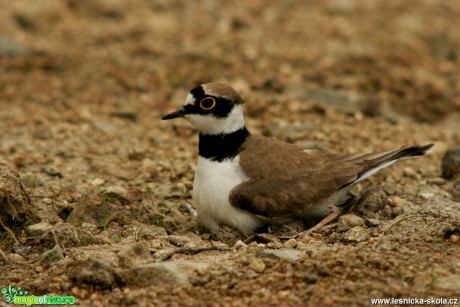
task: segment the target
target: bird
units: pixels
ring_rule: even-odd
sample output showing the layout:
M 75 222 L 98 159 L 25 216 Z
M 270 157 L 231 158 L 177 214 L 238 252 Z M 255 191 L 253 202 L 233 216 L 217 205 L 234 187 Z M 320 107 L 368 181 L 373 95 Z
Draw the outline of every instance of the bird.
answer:
M 337 217 L 350 197 L 349 191 L 353 186 L 384 168 L 398 161 L 427 154 L 434 144 L 419 146 L 406 146 L 379 152 L 360 154 L 332 154 L 318 149 L 306 149 L 271 138 L 251 134 L 246 127 L 243 112 L 244 101 L 238 92 L 229 85 L 221 83 L 206 83 L 195 87 L 188 94 L 182 107 L 176 111 L 162 117 L 162 121 L 180 118 L 188 119 L 199 131 L 198 159 L 193 184 L 192 203 L 196 210 L 199 225 L 205 228 L 213 236 L 218 238 L 222 231 L 229 228 L 246 237 L 269 224 L 281 224 L 296 220 L 323 219 L 311 230 L 317 230 Z

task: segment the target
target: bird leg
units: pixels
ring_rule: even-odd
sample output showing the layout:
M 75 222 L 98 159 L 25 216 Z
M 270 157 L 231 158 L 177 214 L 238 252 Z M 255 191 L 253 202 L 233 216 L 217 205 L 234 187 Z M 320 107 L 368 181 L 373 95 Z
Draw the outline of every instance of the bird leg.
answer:
M 357 198 L 353 195 L 348 193 L 348 199 L 341 205 L 339 207 L 335 206 L 332 207 L 332 212 L 317 224 L 309 229 L 301 233 L 304 235 L 309 235 L 314 232 L 319 230 L 326 225 L 335 219 L 340 215 L 343 213 L 347 214 L 346 213 L 350 212 L 355 203 L 356 199 Z
M 309 235 L 314 232 L 319 230 L 326 225 L 338 217 L 342 212 L 342 210 L 337 207 L 334 206 L 332 212 L 317 224 L 309 229 L 301 233 L 303 235 Z

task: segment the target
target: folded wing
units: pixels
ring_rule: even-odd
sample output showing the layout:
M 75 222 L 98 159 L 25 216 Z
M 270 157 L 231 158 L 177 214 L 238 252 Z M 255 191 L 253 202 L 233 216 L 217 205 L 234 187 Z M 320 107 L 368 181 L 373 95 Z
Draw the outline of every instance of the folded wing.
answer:
M 301 214 L 307 209 L 326 200 L 341 190 L 350 188 L 353 184 L 371 175 L 380 169 L 389 165 L 401 159 L 425 154 L 432 145 L 399 148 L 382 152 L 360 155 L 332 155 L 316 150 L 304 150 L 292 144 L 285 143 L 269 138 L 254 136 L 249 136 L 245 142 L 239 155 L 241 166 L 250 179 L 236 186 L 230 193 L 230 201 L 233 206 L 261 216 L 272 217 L 284 217 Z

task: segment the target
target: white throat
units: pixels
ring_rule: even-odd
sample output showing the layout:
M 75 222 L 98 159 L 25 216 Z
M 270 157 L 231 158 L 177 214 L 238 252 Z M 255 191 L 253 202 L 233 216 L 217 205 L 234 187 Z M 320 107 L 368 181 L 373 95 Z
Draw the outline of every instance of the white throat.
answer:
M 203 115 L 199 114 L 190 114 L 186 116 L 199 131 L 202 134 L 210 135 L 227 134 L 231 133 L 244 128 L 245 124 L 242 109 L 242 105 L 235 105 L 229 114 L 225 117 L 217 117 L 212 114 Z

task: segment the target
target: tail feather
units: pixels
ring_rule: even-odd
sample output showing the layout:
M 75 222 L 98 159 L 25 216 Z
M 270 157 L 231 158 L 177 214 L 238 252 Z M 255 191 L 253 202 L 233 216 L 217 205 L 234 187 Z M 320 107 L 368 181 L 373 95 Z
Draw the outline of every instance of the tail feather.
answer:
M 427 144 L 429 145 L 419 146 L 413 146 L 404 148 L 388 159 L 390 159 L 395 160 L 412 158 L 413 157 L 422 156 L 428 154 L 431 150 L 431 148 L 435 145 L 433 144 Z
M 363 169 L 358 173 L 356 178 L 352 181 L 338 188 L 341 189 L 363 180 L 370 176 L 374 174 L 378 171 L 398 161 L 425 155 L 430 152 L 434 144 L 430 144 L 422 146 L 415 146 L 405 147 L 391 151 L 387 151 L 382 153 L 368 154 L 353 159 L 358 163 L 363 165 Z

